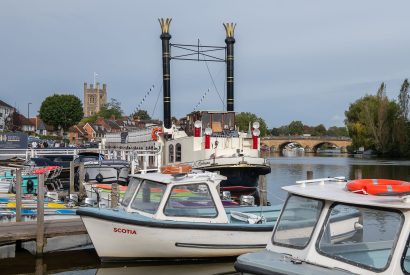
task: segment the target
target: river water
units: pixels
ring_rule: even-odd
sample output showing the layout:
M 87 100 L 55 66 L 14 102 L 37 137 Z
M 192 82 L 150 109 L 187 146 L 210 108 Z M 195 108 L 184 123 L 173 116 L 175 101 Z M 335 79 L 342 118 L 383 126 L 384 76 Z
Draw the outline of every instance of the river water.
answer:
M 92 248 L 78 250 L 50 253 L 41 259 L 37 259 L 25 250 L 15 252 L 14 246 L 0 247 L 0 274 L 90 274 L 200 274 L 234 274 L 233 259 L 215 262 L 181 263 L 154 263 L 150 262 L 109 265 L 100 263 L 96 254 Z M 280 187 L 293 184 L 298 180 L 306 179 L 307 171 L 312 171 L 314 178 L 341 176 L 351 179 L 355 178 L 355 171 L 360 169 L 363 178 L 386 178 L 410 181 L 410 161 L 403 160 L 374 159 L 341 155 L 308 155 L 301 157 L 284 157 L 277 155 L 269 155 L 268 157 L 272 170 L 271 174 L 267 175 L 267 182 L 268 200 L 273 204 L 281 204 L 286 198 L 286 193 Z

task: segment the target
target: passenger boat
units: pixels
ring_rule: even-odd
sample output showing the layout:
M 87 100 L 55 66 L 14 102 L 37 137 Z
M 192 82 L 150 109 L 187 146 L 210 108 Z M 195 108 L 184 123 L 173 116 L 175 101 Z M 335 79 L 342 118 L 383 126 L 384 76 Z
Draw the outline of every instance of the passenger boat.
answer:
M 328 178 L 312 180 L 301 181 L 296 185 L 283 187 L 289 194 L 271 237 L 265 250 L 258 252 L 245 254 L 238 257 L 235 266 L 237 271 L 253 274 L 410 274 L 409 232 L 410 226 L 410 183 L 399 181 L 370 179 L 347 182 L 337 178 Z M 300 223 L 306 224 L 305 228 L 299 228 Z M 343 212 L 345 217 L 335 218 Z M 294 231 L 298 227 L 298 232 Z
M 227 94 L 226 103 L 226 111 L 195 111 L 182 118 L 178 126 L 171 119 L 171 107 L 170 62 L 171 58 L 169 41 L 171 37 L 169 30 L 170 19 L 161 20 L 163 59 L 163 94 L 164 114 L 163 125 L 151 125 L 142 130 L 126 133 L 116 133 L 106 134 L 103 144 L 108 149 L 131 148 L 139 150 L 157 150 L 159 154 L 158 158 L 151 160 L 148 166 L 162 165 L 189 164 L 195 168 L 207 171 L 217 172 L 227 177 L 221 183 L 221 190 L 230 191 L 232 196 L 238 198 L 242 195 L 254 195 L 257 204 L 259 200 L 258 185 L 261 176 L 268 174 L 271 170 L 270 166 L 264 158 L 260 157 L 260 136 L 259 122 L 255 121 L 244 129 L 239 129 L 236 125 L 234 107 L 234 46 L 235 40 L 233 36 L 235 27 L 233 23 L 224 24 L 227 36 L 225 40 L 226 47 L 216 47 L 226 51 L 226 64 L 227 68 L 226 85 Z
M 195 171 L 187 173 L 167 174 L 167 169 L 163 169 L 164 173 L 149 173 L 132 175 L 128 188 L 119 208 L 79 208 L 76 213 L 81 216 L 88 233 L 100 258 L 105 261 L 154 259 L 189 259 L 234 256 L 261 249 L 265 247 L 279 212 L 279 207 L 275 206 L 252 207 L 246 206 L 224 207 L 218 190 L 220 182 L 227 178 L 216 173 L 201 171 Z M 243 218 L 248 216 L 249 220 Z

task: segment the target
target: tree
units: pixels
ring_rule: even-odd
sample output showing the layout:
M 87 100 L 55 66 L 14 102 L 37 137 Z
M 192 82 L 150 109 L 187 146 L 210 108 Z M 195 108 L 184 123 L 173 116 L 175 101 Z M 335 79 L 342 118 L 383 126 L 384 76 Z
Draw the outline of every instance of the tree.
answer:
M 134 119 L 145 120 L 151 120 L 151 118 L 146 110 L 139 110 L 132 115 Z
M 53 126 L 56 131 L 59 127 L 66 131 L 72 126 L 78 123 L 83 117 L 83 111 L 82 104 L 80 99 L 74 95 L 59 94 L 55 94 L 48 97 L 42 102 L 40 109 L 40 117 L 45 123 Z
M 304 126 L 302 122 L 300 121 L 293 121 L 289 124 L 288 129 L 289 127 L 289 134 L 292 135 L 302 135 L 303 133 L 303 128 Z
M 405 79 L 401 87 L 400 92 L 398 98 L 398 102 L 400 109 L 400 113 L 403 118 L 407 120 L 409 111 L 409 94 L 408 90 L 409 88 L 409 84 L 408 79 Z
M 327 131 L 327 135 L 337 137 L 346 137 L 348 136 L 348 132 L 346 127 L 342 127 L 332 126 L 333 127 L 329 127 Z
M 346 117 L 345 122 L 348 128 L 350 137 L 352 138 L 353 147 L 357 149 L 362 146 L 366 149 L 373 149 L 383 155 L 401 154 L 405 153 L 400 151 L 397 141 L 397 135 L 398 119 L 400 112 L 399 105 L 395 102 L 388 99 L 385 92 L 386 88 L 385 84 L 382 83 L 375 96 L 367 95 L 361 98 L 354 103 L 350 105 L 349 110 L 345 112 Z
M 235 118 L 236 125 L 240 130 L 244 131 L 248 130 L 250 124 L 252 128 L 252 123 L 258 121 L 260 125 L 259 129 L 260 131 L 260 136 L 265 136 L 268 132 L 267 127 L 265 122 L 262 118 L 258 117 L 254 114 L 249 112 L 241 112 L 236 115 L 236 120 Z
M 321 136 L 326 135 L 327 131 L 325 126 L 322 124 L 317 125 L 319 126 L 314 127 L 314 134 L 318 136 Z
M 97 113 L 97 117 L 102 117 L 106 119 L 115 118 L 120 118 L 123 116 L 123 112 L 121 108 L 121 103 L 115 99 L 113 98 L 111 98 L 110 102 L 101 107 L 100 111 Z

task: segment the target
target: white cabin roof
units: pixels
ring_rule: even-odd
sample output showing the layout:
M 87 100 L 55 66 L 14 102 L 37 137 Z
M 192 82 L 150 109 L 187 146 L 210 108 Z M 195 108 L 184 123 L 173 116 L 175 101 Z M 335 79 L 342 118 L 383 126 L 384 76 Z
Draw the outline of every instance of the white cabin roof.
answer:
M 182 184 L 198 182 L 208 182 L 215 183 L 216 186 L 220 181 L 226 179 L 226 177 L 215 173 L 204 171 L 195 171 L 188 173 L 183 176 L 175 177 L 175 175 L 158 173 L 135 174 L 130 176 L 136 178 L 145 179 L 157 182 L 168 184 Z
M 347 190 L 346 187 L 347 182 L 334 180 L 324 179 L 327 181 L 313 180 L 312 182 L 304 181 L 300 184 L 282 187 L 286 191 L 290 193 L 307 197 L 345 203 L 367 206 L 385 207 L 399 209 L 410 209 L 410 196 L 386 196 L 366 195 L 354 193 Z

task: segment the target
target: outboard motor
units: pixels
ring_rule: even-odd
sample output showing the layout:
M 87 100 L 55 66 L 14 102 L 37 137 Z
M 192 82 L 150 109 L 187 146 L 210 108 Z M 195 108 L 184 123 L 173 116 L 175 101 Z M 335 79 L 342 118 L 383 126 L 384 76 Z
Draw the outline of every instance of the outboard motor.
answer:
M 240 205 L 250 206 L 254 206 L 255 204 L 255 198 L 253 196 L 249 195 L 242 195 L 240 198 Z

